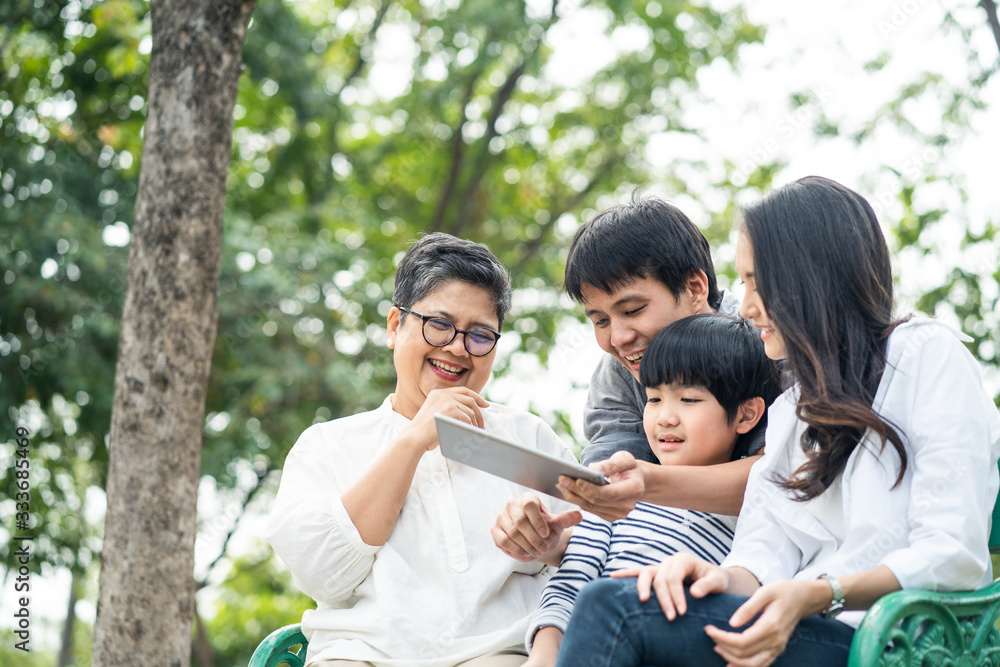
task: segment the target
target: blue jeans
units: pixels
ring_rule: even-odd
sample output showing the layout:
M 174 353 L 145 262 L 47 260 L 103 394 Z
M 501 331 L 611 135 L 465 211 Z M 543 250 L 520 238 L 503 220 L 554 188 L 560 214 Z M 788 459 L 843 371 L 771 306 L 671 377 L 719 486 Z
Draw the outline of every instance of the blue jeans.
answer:
M 696 667 L 725 665 L 725 661 L 713 651 L 714 643 L 703 630 L 708 623 L 726 631 L 740 631 L 749 627 L 732 628 L 727 621 L 747 597 L 717 593 L 698 600 L 687 595 L 687 613 L 668 622 L 654 594 L 647 603 L 639 601 L 635 578 L 624 579 L 598 579 L 584 587 L 577 598 L 568 627 L 559 650 L 557 667 L 608 667 L 681 666 Z M 800 621 L 785 650 L 773 665 L 784 667 L 846 667 L 854 629 L 838 621 L 811 616 Z

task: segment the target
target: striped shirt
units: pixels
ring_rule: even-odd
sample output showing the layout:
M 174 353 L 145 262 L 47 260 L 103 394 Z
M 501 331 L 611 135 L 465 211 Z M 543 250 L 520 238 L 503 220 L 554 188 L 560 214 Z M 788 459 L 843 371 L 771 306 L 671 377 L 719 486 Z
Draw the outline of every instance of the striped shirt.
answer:
M 590 514 L 575 528 L 559 569 L 544 589 L 539 606 L 528 627 L 525 644 L 530 648 L 535 634 L 541 627 L 554 626 L 565 632 L 577 594 L 589 582 L 619 569 L 656 564 L 668 556 L 680 552 L 690 553 L 717 565 L 729 554 L 737 517 L 664 507 L 640 502 L 628 516 L 618 521 L 609 522 Z

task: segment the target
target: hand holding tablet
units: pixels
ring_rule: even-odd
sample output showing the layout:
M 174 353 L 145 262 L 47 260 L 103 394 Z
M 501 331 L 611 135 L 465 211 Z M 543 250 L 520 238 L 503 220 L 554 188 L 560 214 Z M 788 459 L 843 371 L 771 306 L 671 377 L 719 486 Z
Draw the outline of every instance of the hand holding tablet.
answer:
M 582 479 L 598 485 L 608 484 L 609 480 L 600 472 L 561 458 L 529 448 L 502 437 L 443 415 L 434 415 L 441 452 L 445 457 L 552 496 L 562 498 L 556 489 L 559 476 L 564 475 L 576 479 Z

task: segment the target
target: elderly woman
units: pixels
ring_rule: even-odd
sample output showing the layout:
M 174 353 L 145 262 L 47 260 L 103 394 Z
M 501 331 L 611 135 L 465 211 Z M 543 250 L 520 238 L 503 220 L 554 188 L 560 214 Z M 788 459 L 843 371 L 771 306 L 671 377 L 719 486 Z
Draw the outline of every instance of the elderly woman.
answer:
M 488 403 L 479 395 L 490 376 L 503 319 L 510 306 L 510 282 L 506 270 L 484 246 L 443 234 L 430 234 L 414 244 L 399 264 L 387 329 L 397 375 L 396 389 L 376 410 L 312 426 L 303 433 L 287 457 L 267 536 L 274 549 L 318 607 L 303 614 L 302 628 L 309 640 L 309 667 L 405 665 L 409 667 L 508 667 L 524 663 L 522 638 L 549 574 L 545 564 L 516 562 L 494 547 L 490 531 L 495 516 L 524 488 L 442 457 L 432 416 L 444 414 L 551 454 L 573 459 L 567 447 L 542 420 L 526 412 Z

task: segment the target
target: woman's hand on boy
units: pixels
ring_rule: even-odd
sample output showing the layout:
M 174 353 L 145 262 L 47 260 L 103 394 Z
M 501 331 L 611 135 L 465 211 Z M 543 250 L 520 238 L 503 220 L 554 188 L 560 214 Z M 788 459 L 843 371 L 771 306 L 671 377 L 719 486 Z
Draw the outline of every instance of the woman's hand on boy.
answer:
M 781 655 L 800 620 L 822 608 L 829 601 L 829 593 L 815 581 L 777 581 L 761 587 L 752 573 L 742 568 L 725 568 L 700 559 L 691 554 L 672 555 L 657 565 L 619 570 L 610 575 L 615 578 L 636 577 L 638 596 L 645 602 L 654 591 L 667 620 L 673 620 L 687 611 L 686 584 L 692 597 L 700 598 L 716 593 L 749 594 L 749 599 L 734 612 L 728 622 L 733 628 L 740 628 L 753 620 L 752 625 L 741 632 L 726 631 L 711 625 L 706 626 L 705 632 L 716 644 L 716 652 L 725 659 L 730 667 L 766 667 Z
M 598 485 L 585 481 L 561 477 L 558 487 L 565 499 L 608 521 L 620 520 L 629 514 L 645 493 L 645 472 L 631 453 L 621 451 L 616 453 L 607 460 L 590 464 L 591 468 L 601 471 L 610 479 L 610 484 Z
M 582 521 L 582 513 L 577 510 L 570 510 L 557 515 L 551 514 L 535 494 L 525 493 L 520 498 L 508 502 L 504 510 L 497 518 L 491 531 L 495 544 L 507 555 L 522 562 L 528 562 L 537 560 L 553 565 L 559 565 L 568 541 L 566 530 Z
M 616 571 L 610 575 L 614 578 L 636 577 L 637 590 L 640 600 L 645 601 L 650 600 L 651 592 L 655 592 L 658 601 L 667 619 L 671 621 L 687 612 L 687 602 L 685 592 L 685 584 L 690 585 L 691 596 L 700 598 L 712 593 L 727 592 L 731 585 L 729 568 L 724 568 L 686 553 L 679 553 L 668 557 L 658 564 L 637 568 L 629 568 Z

